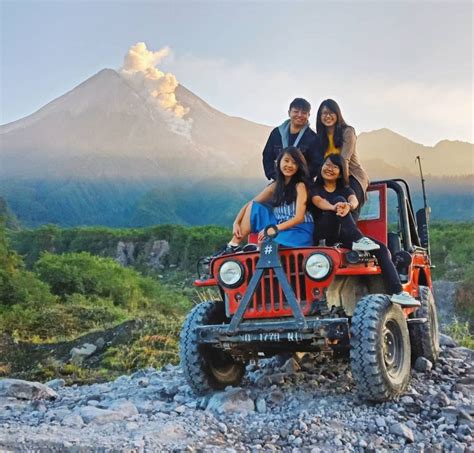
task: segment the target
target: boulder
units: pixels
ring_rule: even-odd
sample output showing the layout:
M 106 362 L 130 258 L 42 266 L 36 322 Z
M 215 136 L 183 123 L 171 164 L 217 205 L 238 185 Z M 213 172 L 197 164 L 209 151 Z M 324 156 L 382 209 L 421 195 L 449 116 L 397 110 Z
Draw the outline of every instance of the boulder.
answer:
M 415 366 L 414 366 L 417 371 L 422 372 L 431 371 L 431 370 L 433 366 L 432 362 L 427 359 L 424 357 L 418 357 L 415 362 Z
M 65 385 L 65 380 L 63 379 L 57 378 L 59 379 L 54 379 L 45 383 L 45 385 L 54 390 L 57 390 Z
M 93 406 L 85 406 L 80 409 L 78 415 L 80 415 L 86 424 L 87 423 L 104 424 L 122 420 L 128 417 L 126 414 L 111 410 L 98 408 Z
M 458 347 L 459 345 L 458 343 L 449 336 L 444 334 L 440 334 L 439 337 L 440 344 L 441 346 L 452 347 Z
M 265 413 L 267 412 L 267 408 L 265 399 L 263 397 L 259 397 L 256 401 L 256 408 L 257 412 L 261 413 Z
M 53 390 L 47 386 L 38 382 L 33 382 L 16 379 L 7 379 L 9 378 L 0 380 L 0 397 L 11 397 L 24 400 L 38 400 L 42 399 L 51 400 L 58 398 L 58 394 Z
M 82 363 L 84 359 L 94 354 L 97 349 L 97 346 L 93 344 L 88 343 L 84 343 L 81 347 L 77 348 L 76 347 L 71 349 L 70 353 L 72 362 L 78 364 Z
M 76 414 L 67 414 L 62 420 L 61 425 L 76 428 L 80 428 L 84 425 L 84 421 L 80 415 Z
M 209 400 L 206 410 L 216 412 L 220 414 L 229 413 L 237 413 L 246 414 L 255 410 L 255 405 L 253 400 L 249 397 L 247 392 L 240 388 L 232 388 L 224 392 L 215 393 Z
M 161 269 L 164 267 L 162 261 L 165 256 L 169 254 L 170 248 L 168 241 L 164 240 L 158 240 L 153 242 L 149 255 L 148 265 L 154 269 Z
M 299 364 L 295 359 L 296 358 L 291 357 L 285 362 L 281 368 L 282 372 L 290 374 L 293 374 L 300 370 L 301 368 Z
M 414 438 L 413 431 L 405 425 L 402 423 L 396 423 L 390 426 L 390 433 L 391 433 L 404 438 L 409 442 L 412 443 L 414 442 Z
M 135 246 L 133 242 L 127 242 L 119 241 L 117 245 L 116 254 L 116 261 L 123 266 L 128 266 L 133 264 L 135 260 Z
M 153 432 L 146 433 L 148 440 L 155 440 L 155 442 L 159 442 L 160 444 L 164 442 L 177 442 L 181 440 L 186 439 L 187 435 L 185 430 L 179 422 L 175 421 L 171 421 L 159 426 L 154 427 Z

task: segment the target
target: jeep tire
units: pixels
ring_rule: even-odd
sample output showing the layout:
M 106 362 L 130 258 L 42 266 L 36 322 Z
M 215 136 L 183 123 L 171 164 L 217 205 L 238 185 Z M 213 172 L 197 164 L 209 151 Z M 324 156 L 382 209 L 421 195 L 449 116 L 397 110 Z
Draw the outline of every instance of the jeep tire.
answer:
M 206 301 L 194 307 L 188 315 L 183 325 L 180 336 L 180 353 L 181 367 L 187 382 L 194 392 L 199 395 L 204 395 L 214 390 L 223 389 L 229 385 L 238 385 L 241 381 L 245 371 L 245 364 L 236 360 L 228 353 L 212 346 L 198 343 L 198 336 L 197 327 L 204 325 L 221 324 L 225 318 L 223 302 Z
M 390 302 L 389 296 L 381 294 L 364 296 L 357 304 L 352 320 L 351 329 L 351 346 L 350 353 L 352 372 L 358 395 L 365 399 L 380 402 L 390 400 L 404 392 L 410 380 L 411 364 L 410 338 L 406 320 L 400 307 Z
M 415 318 L 423 318 L 427 321 L 423 323 L 410 324 L 409 329 L 412 352 L 412 360 L 414 361 L 419 357 L 424 357 L 434 363 L 436 362 L 440 354 L 439 335 L 437 312 L 435 302 L 430 288 L 425 286 L 420 286 L 419 289 L 421 305 L 412 316 Z

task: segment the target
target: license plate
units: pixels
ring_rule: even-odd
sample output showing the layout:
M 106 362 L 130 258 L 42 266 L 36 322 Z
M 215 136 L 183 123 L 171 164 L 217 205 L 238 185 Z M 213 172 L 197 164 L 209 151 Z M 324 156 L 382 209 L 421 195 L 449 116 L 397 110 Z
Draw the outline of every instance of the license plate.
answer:
M 275 332 L 255 333 L 251 333 L 241 334 L 240 337 L 242 342 L 251 342 L 255 341 L 266 342 L 277 342 L 284 341 L 295 342 L 303 340 L 301 333 L 297 331 L 289 331 L 287 332 Z

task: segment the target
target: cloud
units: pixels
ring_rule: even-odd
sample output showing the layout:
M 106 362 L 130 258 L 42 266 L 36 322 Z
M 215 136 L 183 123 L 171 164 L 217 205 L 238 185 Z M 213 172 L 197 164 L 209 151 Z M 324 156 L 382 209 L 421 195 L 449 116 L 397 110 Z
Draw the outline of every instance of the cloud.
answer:
M 175 56 L 166 64 L 182 80 L 184 85 L 213 106 L 227 114 L 270 125 L 280 124 L 285 117 L 289 102 L 296 96 L 306 97 L 313 106 L 312 125 L 317 107 L 323 99 L 332 98 L 338 101 L 348 122 L 356 127 L 359 132 L 387 127 L 414 141 L 432 146 L 442 139 L 473 141 L 472 128 L 472 86 L 463 82 L 455 84 L 448 80 L 428 84 L 399 77 L 383 75 L 370 75 L 353 77 L 348 73 L 333 73 L 323 65 L 319 71 L 308 73 L 278 65 L 270 72 L 248 62 L 236 64 L 223 59 L 203 59 L 190 56 Z

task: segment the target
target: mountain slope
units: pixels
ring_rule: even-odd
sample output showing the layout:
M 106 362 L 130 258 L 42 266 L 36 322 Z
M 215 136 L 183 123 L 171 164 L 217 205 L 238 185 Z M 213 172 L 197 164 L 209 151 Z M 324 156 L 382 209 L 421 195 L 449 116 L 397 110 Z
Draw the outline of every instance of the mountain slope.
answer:
M 184 87 L 178 87 L 177 94 L 182 104 L 191 109 L 193 127 L 190 139 L 171 130 L 166 121 L 166 115 L 142 97 L 116 71 L 105 69 L 67 93 L 26 118 L 0 127 L 2 165 L 0 171 L 0 177 L 39 177 L 56 178 L 79 177 L 90 179 L 102 178 L 167 179 L 175 177 L 190 179 L 200 178 L 204 170 L 216 175 L 225 174 L 229 175 L 242 170 L 242 166 L 253 158 L 268 133 L 268 128 L 237 118 L 230 117 L 215 110 Z
M 192 126 L 189 137 L 175 132 L 167 122 L 167 113 L 155 106 L 118 73 L 110 69 L 104 69 L 75 88 L 27 117 L 0 127 L 0 178 L 33 178 L 62 179 L 66 178 L 109 179 L 193 180 L 234 177 L 238 175 L 261 179 L 261 152 L 270 131 L 269 127 L 227 115 L 215 109 L 183 86 L 178 86 L 175 93 L 179 103 L 189 110 L 184 120 Z M 425 173 L 435 176 L 455 176 L 473 173 L 473 145 L 465 142 L 442 141 L 434 147 L 423 146 L 387 129 L 360 133 L 358 140 L 358 151 L 373 180 L 388 175 L 407 176 L 418 173 L 415 157 L 422 156 Z
M 178 86 L 174 94 L 187 113 L 183 120 L 172 118 L 187 126 L 187 133 L 181 133 L 170 124 L 170 113 L 158 107 L 128 79 L 112 69 L 104 69 L 31 115 L 0 127 L 0 192 L 23 224 L 29 226 L 51 223 L 66 225 L 103 224 L 113 226 L 146 225 L 170 221 L 187 224 L 227 223 L 241 202 L 266 184 L 261 163 L 261 153 L 271 128 L 225 114 L 215 109 L 183 86 Z M 429 191 L 436 194 L 437 205 L 443 209 L 433 211 L 438 218 L 472 219 L 474 213 L 464 207 L 472 204 L 473 144 L 461 142 L 443 141 L 432 147 L 423 146 L 387 129 L 359 133 L 357 146 L 360 158 L 371 180 L 400 177 L 418 181 L 418 166 L 414 158 L 421 156 Z
M 378 161 L 377 167 L 382 161 L 400 170 L 405 178 L 409 174 L 418 174 L 418 164 L 416 160 L 417 155 L 422 158 L 423 171 L 426 175 L 441 176 L 456 176 L 473 174 L 474 147 L 472 143 L 443 140 L 433 147 L 425 146 L 414 142 L 388 129 L 382 129 L 363 133 L 358 136 L 357 146 L 366 168 L 371 166 L 370 161 Z

